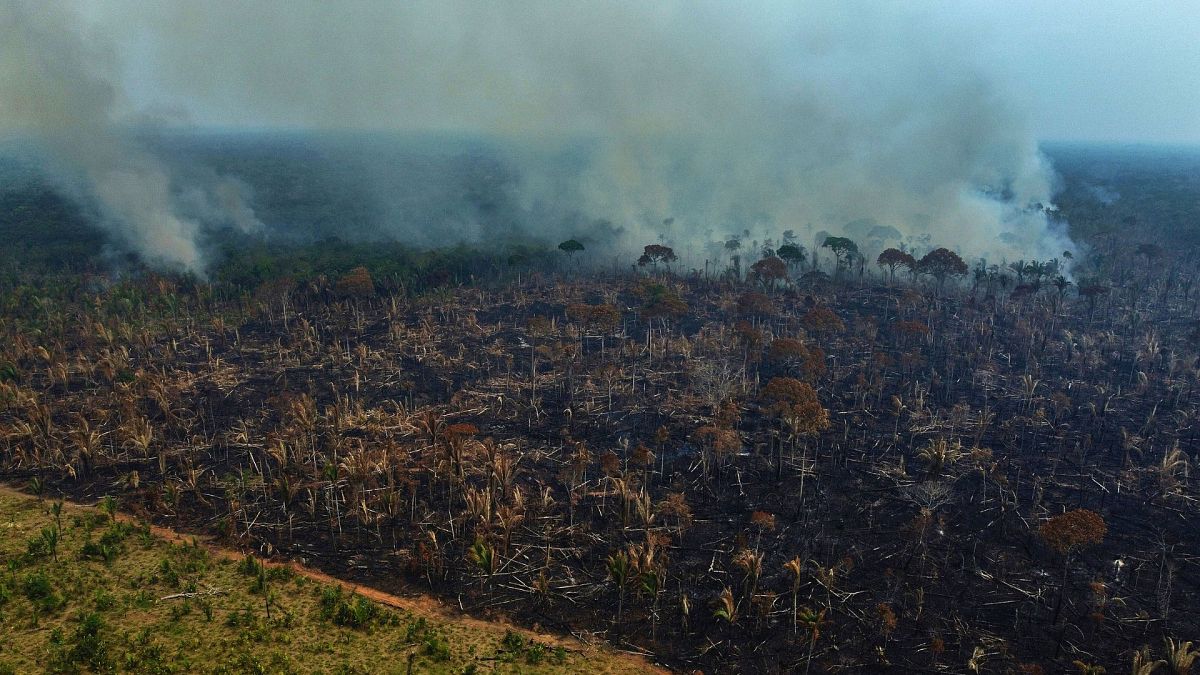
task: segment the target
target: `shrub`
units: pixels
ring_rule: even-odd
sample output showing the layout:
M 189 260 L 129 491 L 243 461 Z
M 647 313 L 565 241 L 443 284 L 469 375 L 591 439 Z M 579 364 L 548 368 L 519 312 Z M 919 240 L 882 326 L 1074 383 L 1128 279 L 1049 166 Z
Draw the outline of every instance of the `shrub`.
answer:
M 438 662 L 444 662 L 450 660 L 450 649 L 448 641 L 442 636 L 435 633 L 431 633 L 425 638 L 423 651 L 425 655 Z
M 248 554 L 238 563 L 238 572 L 246 576 L 257 576 L 260 574 L 262 566 L 253 556 Z
M 92 559 L 110 563 L 116 558 L 119 552 L 117 548 L 111 545 L 92 541 L 88 541 L 81 548 L 80 553 L 80 557 L 85 560 Z
M 546 648 L 538 642 L 531 642 L 528 647 L 525 654 L 526 662 L 531 665 L 538 665 L 545 659 L 546 653 Z
M 55 590 L 51 582 L 44 572 L 38 570 L 28 574 L 23 578 L 22 587 L 23 594 L 30 600 L 39 611 L 46 612 L 53 612 L 66 604 L 65 598 Z
M 325 588 L 321 595 L 321 615 L 324 620 L 332 621 L 335 625 L 352 628 L 363 628 L 370 624 L 378 615 L 378 606 L 362 596 L 352 595 L 352 600 L 347 598 L 340 587 Z
M 99 614 L 92 612 L 78 616 L 79 624 L 76 628 L 69 644 L 64 640 L 60 629 L 51 634 L 51 647 L 50 670 L 54 672 L 75 672 L 84 666 L 94 672 L 104 672 L 112 669 L 113 665 L 108 650 L 108 645 L 101 634 L 105 625 Z
M 525 640 L 517 633 L 511 630 L 507 630 L 501 642 L 501 647 L 503 651 L 509 652 L 515 654 L 519 654 L 523 652 L 525 647 Z
M 161 560 L 159 567 L 159 573 L 164 583 L 172 587 L 177 587 L 179 584 L 179 576 L 173 567 L 169 559 L 165 558 Z
M 96 612 L 103 612 L 113 608 L 116 604 L 116 599 L 114 595 L 106 590 L 102 588 L 96 590 L 93 599 Z

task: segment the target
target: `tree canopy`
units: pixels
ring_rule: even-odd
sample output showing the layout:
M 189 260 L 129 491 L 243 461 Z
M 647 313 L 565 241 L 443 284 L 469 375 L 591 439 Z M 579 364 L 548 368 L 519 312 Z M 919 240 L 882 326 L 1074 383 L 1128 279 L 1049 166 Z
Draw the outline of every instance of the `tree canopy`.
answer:
M 562 242 L 557 247 L 571 257 L 575 253 L 585 250 L 584 245 L 575 239 L 569 239 Z
M 839 267 L 846 265 L 853 255 L 857 254 L 859 251 L 857 244 L 849 238 L 832 236 L 827 236 L 821 246 L 831 249 L 837 258 L 837 263 Z
M 644 247 L 644 251 L 638 260 L 638 265 L 643 266 L 650 265 L 656 268 L 659 263 L 669 264 L 676 261 L 677 257 L 672 248 L 658 244 L 651 244 Z
M 779 258 L 789 265 L 798 265 L 804 262 L 806 258 L 804 247 L 790 242 L 782 245 L 775 251 Z
M 968 266 L 957 253 L 945 248 L 937 248 L 923 256 L 917 263 L 917 269 L 919 273 L 931 276 L 937 280 L 939 288 L 943 286 L 947 278 L 951 276 L 962 276 L 968 274 Z

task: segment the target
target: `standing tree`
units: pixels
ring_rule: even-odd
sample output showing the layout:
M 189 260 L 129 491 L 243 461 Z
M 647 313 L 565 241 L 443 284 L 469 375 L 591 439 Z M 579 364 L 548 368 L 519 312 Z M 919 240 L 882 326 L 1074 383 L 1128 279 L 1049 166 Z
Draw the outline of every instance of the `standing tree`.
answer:
M 888 248 L 879 255 L 877 259 L 877 263 L 881 268 L 886 266 L 889 270 L 889 280 L 894 282 L 896 269 L 898 267 L 903 267 L 911 271 L 916 268 L 917 263 L 914 257 L 910 253 L 894 248 Z
M 793 450 L 797 439 L 804 437 L 815 437 L 822 431 L 830 427 L 829 413 L 821 404 L 814 389 L 807 383 L 789 377 L 777 377 L 771 379 L 763 389 L 763 398 L 770 402 L 768 411 L 782 421 L 791 434 Z M 803 503 L 805 477 L 807 472 L 804 464 L 807 460 L 805 451 L 801 459 L 801 479 L 799 500 Z M 778 460 L 782 466 L 782 451 Z
M 658 244 L 652 244 L 644 247 L 644 251 L 638 260 L 638 265 L 643 267 L 650 264 L 655 271 L 659 263 L 665 264 L 669 273 L 671 263 L 675 262 L 678 258 L 672 248 Z
M 843 237 L 827 236 L 822 244 L 822 247 L 831 249 L 836 258 L 836 270 L 840 271 L 843 268 L 848 266 L 850 262 L 859 251 L 856 243 L 850 239 Z
M 351 270 L 336 282 L 334 290 L 337 295 L 348 298 L 356 298 L 369 297 L 375 293 L 375 286 L 369 271 L 364 267 L 360 266 Z
M 778 257 L 771 256 L 762 259 L 752 265 L 750 277 L 761 284 L 764 289 L 771 289 L 779 285 L 786 285 L 789 280 L 787 265 Z
M 1063 561 L 1062 577 L 1052 625 L 1056 625 L 1060 614 L 1063 598 L 1067 591 L 1070 566 L 1073 556 L 1084 548 L 1098 544 L 1103 540 L 1107 532 L 1107 525 L 1101 515 L 1086 509 L 1076 509 L 1051 518 L 1039 526 L 1038 532 L 1042 540 L 1062 557 Z
M 806 675 L 810 672 L 812 659 L 815 645 L 819 638 L 821 629 L 825 622 L 826 609 L 817 611 L 806 607 L 799 615 L 799 622 L 805 625 L 808 630 L 809 636 L 809 646 L 807 654 L 805 671 Z
M 785 262 L 786 265 L 793 270 L 802 266 L 806 259 L 805 247 L 789 242 L 780 246 L 776 251 L 776 255 Z
M 585 249 L 584 245 L 575 239 L 569 239 L 558 244 L 558 249 L 562 251 L 567 255 L 568 259 L 573 259 L 575 254 L 584 251 Z
M 633 571 L 630 557 L 623 549 L 609 556 L 606 563 L 609 576 L 618 589 L 618 605 L 615 623 L 619 625 L 622 619 L 624 599 L 627 587 Z
M 798 595 L 802 580 L 803 564 L 803 560 L 799 555 L 784 564 L 784 570 L 791 576 L 792 584 L 792 613 L 793 633 L 798 632 Z
M 1079 295 L 1087 299 L 1089 307 L 1089 322 L 1092 319 L 1097 301 L 1100 296 L 1105 295 L 1111 291 L 1109 287 L 1103 284 L 1095 282 L 1084 283 L 1082 281 L 1079 290 Z
M 936 280 L 939 293 L 943 289 L 946 279 L 951 276 L 962 276 L 967 274 L 968 266 L 957 253 L 945 248 L 938 248 L 928 253 L 917 262 L 917 269 L 919 273 L 931 276 Z

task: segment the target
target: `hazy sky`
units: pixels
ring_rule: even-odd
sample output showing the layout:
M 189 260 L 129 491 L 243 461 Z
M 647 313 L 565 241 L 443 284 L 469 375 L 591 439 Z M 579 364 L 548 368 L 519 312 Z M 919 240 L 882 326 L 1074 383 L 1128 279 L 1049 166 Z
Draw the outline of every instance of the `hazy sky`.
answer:
M 877 21 L 880 5 L 920 17 L 930 31 L 923 38 L 969 41 L 977 65 L 1026 111 L 1031 129 L 1040 139 L 1066 139 L 1200 143 L 1200 0 L 1006 0 L 1002 1 L 926 0 L 922 2 L 875 3 L 870 12 Z M 305 96 L 320 97 L 322 82 L 341 76 L 355 78 L 346 68 L 357 63 L 377 69 L 377 57 L 363 52 L 391 28 L 396 2 L 350 2 L 337 5 L 336 14 L 380 16 L 363 43 L 355 44 L 351 35 L 322 34 L 322 21 L 310 22 L 311 9 L 295 11 L 306 2 L 190 3 L 177 2 L 133 3 L 123 0 L 87 0 L 79 7 L 115 39 L 132 104 L 161 112 L 185 112 L 192 123 L 203 125 L 267 126 L 309 123 L 286 109 L 286 105 L 303 106 Z M 288 56 L 253 51 L 257 36 L 280 31 L 313 45 L 311 90 L 289 87 L 285 106 L 259 107 L 242 92 L 216 83 L 222 77 L 303 79 L 303 71 L 288 72 Z M 791 12 L 795 6 L 824 3 L 759 1 L 758 14 L 775 6 Z M 204 69 L 201 87 L 187 68 Z M 960 49 L 947 51 L 947 58 L 962 58 Z M 365 106 L 380 103 L 367 96 L 360 102 Z M 797 60 L 804 59 L 804 46 L 797 46 Z M 855 5 L 846 3 L 844 13 L 853 14 Z M 829 18 L 826 6 L 814 13 Z M 168 50 L 184 60 L 163 57 Z
M 1025 95 L 1032 127 L 1041 139 L 1071 139 L 1200 143 L 1200 2 L 1194 0 L 1007 0 L 1003 1 L 949 3 L 943 7 L 984 28 L 981 45 L 1001 76 L 1009 78 L 1011 89 Z

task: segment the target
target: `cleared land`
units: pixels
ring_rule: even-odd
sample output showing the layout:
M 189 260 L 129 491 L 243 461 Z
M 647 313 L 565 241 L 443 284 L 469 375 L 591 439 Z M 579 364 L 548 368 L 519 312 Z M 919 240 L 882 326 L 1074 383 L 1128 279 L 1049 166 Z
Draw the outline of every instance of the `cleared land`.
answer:
M 299 567 L 267 564 L 110 513 L 100 509 L 37 499 L 0 487 L 0 673 L 53 672 L 239 673 L 246 672 L 347 673 L 374 672 L 445 672 L 554 673 L 558 672 L 633 673 L 651 669 L 632 657 L 482 621 L 454 617 L 434 602 L 392 596 L 350 586 Z

